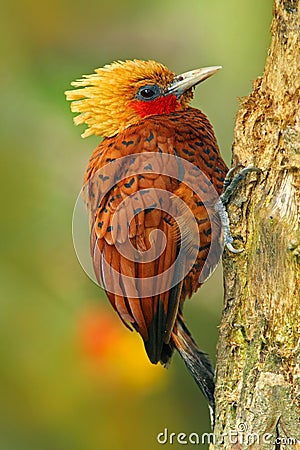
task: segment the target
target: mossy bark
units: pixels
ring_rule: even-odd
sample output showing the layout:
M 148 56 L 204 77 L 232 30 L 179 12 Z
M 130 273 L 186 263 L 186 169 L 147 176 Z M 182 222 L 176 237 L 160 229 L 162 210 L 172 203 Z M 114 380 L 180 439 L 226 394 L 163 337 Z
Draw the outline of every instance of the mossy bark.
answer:
M 300 444 L 290 439 L 300 439 L 300 321 L 299 266 L 300 253 L 299 236 L 300 98 L 300 47 L 299 0 L 275 0 L 273 9 L 272 40 L 263 76 L 255 81 L 253 92 L 242 101 L 237 117 L 233 150 L 233 165 L 255 166 L 261 169 L 261 173 L 251 172 L 241 183 L 228 209 L 235 245 L 243 247 L 244 251 L 236 256 L 226 251 L 224 257 L 225 302 L 220 330 L 217 354 L 215 443 L 211 449 L 261 449 L 300 448 Z

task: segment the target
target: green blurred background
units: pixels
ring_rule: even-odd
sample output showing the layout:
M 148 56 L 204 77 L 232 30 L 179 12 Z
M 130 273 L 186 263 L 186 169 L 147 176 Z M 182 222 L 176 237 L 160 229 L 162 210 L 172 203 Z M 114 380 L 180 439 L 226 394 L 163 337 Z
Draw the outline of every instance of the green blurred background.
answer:
M 166 426 L 170 432 L 209 432 L 208 411 L 204 400 L 176 354 L 169 370 L 151 366 L 147 361 L 139 337 L 125 329 L 111 310 L 102 292 L 88 279 L 77 261 L 72 244 L 71 229 L 72 212 L 87 161 L 99 139 L 93 137 L 83 141 L 72 122 L 72 115 L 63 94 L 72 80 L 114 60 L 127 58 L 156 59 L 177 72 L 210 65 L 223 65 L 223 70 L 197 89 L 193 105 L 202 108 L 214 125 L 224 158 L 229 163 L 235 115 L 239 98 L 250 92 L 252 81 L 262 72 L 269 42 L 272 0 L 210 0 L 153 0 L 149 2 L 115 0 L 78 2 L 68 0 L 20 1 L 2 3 L 1 22 L 1 165 L 1 218 L 0 411 L 0 450 L 85 450 L 159 448 L 156 437 Z M 220 269 L 185 307 L 188 322 L 201 347 L 214 358 L 218 327 L 222 306 L 222 278 Z M 173 449 L 182 447 L 174 442 Z

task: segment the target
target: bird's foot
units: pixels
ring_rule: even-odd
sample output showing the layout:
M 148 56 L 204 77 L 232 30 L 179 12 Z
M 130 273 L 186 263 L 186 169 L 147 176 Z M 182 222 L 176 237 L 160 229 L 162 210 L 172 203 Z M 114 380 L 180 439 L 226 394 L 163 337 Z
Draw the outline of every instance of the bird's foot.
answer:
M 237 168 L 242 167 L 240 163 L 239 165 L 232 167 L 228 172 L 225 179 L 224 183 L 223 192 L 220 196 L 220 199 L 225 208 L 228 203 L 229 203 L 232 196 L 240 182 L 242 181 L 249 172 L 260 172 L 262 170 L 254 166 L 248 166 L 241 169 L 238 173 L 234 174 Z
M 235 170 L 239 167 L 242 167 L 241 164 L 230 169 L 226 176 L 224 183 L 224 188 L 223 192 L 220 196 L 219 200 L 215 206 L 216 210 L 219 214 L 223 228 L 224 234 L 224 242 L 229 251 L 233 253 L 241 253 L 244 249 L 235 249 L 232 244 L 233 242 L 233 238 L 231 234 L 229 221 L 228 214 L 226 208 L 230 200 L 238 185 L 245 177 L 248 173 L 253 171 L 258 172 L 262 170 L 254 166 L 250 166 L 244 167 L 241 171 L 234 175 Z
M 227 211 L 225 206 L 220 198 L 216 204 L 215 205 L 215 210 L 218 212 L 221 222 L 224 235 L 224 243 L 228 250 L 232 252 L 233 253 L 240 253 L 244 250 L 242 249 L 235 249 L 232 244 L 233 242 L 233 238 L 231 234 L 228 215 Z

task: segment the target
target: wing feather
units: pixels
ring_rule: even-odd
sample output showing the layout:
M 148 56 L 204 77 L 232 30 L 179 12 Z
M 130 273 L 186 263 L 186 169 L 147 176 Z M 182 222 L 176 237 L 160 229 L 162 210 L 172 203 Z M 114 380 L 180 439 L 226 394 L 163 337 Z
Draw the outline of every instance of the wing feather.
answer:
M 223 185 L 222 179 L 226 173 L 227 169 L 221 157 L 210 125 L 205 116 L 197 110 L 190 108 L 185 111 L 177 112 L 172 116 L 149 117 L 141 121 L 138 126 L 133 126 L 116 136 L 104 139 L 92 155 L 85 176 L 85 195 L 87 207 L 90 213 L 91 241 L 91 252 L 96 275 L 105 287 L 117 286 L 116 293 L 111 289 L 106 289 L 110 301 L 127 327 L 131 325 L 142 335 L 150 361 L 166 363 L 173 351 L 173 346 L 170 340 L 180 303 L 184 297 L 195 291 L 199 286 L 198 278 L 207 256 L 210 243 L 210 223 L 201 202 L 189 192 L 181 181 L 161 174 L 165 169 L 159 159 L 153 159 L 153 153 L 164 153 L 187 158 L 205 173 L 220 193 Z M 174 281 L 182 278 L 185 262 L 177 260 L 179 248 L 177 227 L 168 214 L 160 208 L 168 209 L 173 200 L 169 198 L 162 199 L 158 193 L 151 191 L 152 188 L 161 189 L 177 195 L 187 203 L 199 221 L 200 241 L 205 244 L 199 251 L 196 263 L 185 279 L 172 286 Z M 132 155 L 131 168 L 139 169 L 136 174 L 130 175 L 129 166 L 115 167 L 111 162 L 126 155 Z M 146 282 L 148 277 L 156 277 L 155 286 L 157 290 L 152 296 L 144 297 Z M 160 256 L 151 262 L 144 261 L 143 253 L 151 250 L 151 243 Z M 159 230 L 165 234 L 167 245 L 162 252 L 162 238 L 157 234 L 154 239 L 150 232 Z M 183 178 L 182 168 L 178 162 L 178 175 Z M 157 277 L 169 269 L 174 264 L 168 275 Z M 112 180 L 116 180 L 114 186 L 107 190 Z M 142 160 L 134 155 L 144 153 Z M 114 217 L 117 211 L 118 219 L 115 224 Z M 96 175 L 99 169 L 103 169 L 100 176 Z M 186 224 L 186 234 L 190 233 Z M 108 264 L 103 264 L 104 257 Z M 206 186 L 202 186 L 205 193 Z

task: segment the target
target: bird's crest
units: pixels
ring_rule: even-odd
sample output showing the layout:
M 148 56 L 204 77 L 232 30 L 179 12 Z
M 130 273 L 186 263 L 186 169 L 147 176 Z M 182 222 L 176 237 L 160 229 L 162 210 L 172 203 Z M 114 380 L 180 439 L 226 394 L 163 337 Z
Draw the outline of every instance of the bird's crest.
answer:
M 157 85 L 163 89 L 171 83 L 175 76 L 175 74 L 161 64 L 151 60 L 147 61 L 138 60 L 114 62 L 101 68 L 96 69 L 94 74 L 89 75 L 85 75 L 80 79 L 71 83 L 75 87 L 80 89 L 69 90 L 65 92 L 67 100 L 72 101 L 71 110 L 79 114 L 74 120 L 76 125 L 87 123 L 88 127 L 81 136 L 86 137 L 93 134 L 105 137 L 110 137 L 125 129 L 129 126 L 138 122 L 141 119 L 137 112 L 131 105 L 136 99 L 139 88 L 145 85 Z

